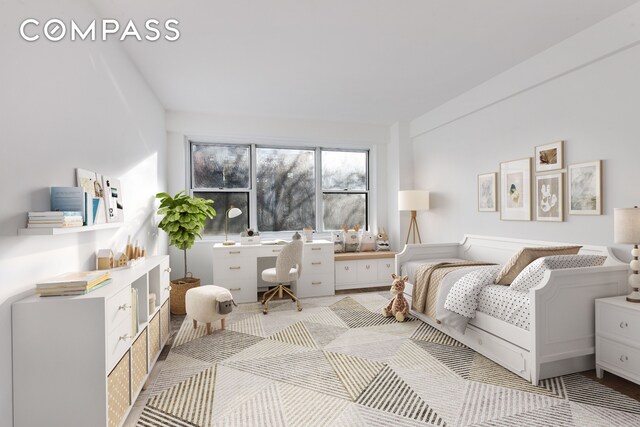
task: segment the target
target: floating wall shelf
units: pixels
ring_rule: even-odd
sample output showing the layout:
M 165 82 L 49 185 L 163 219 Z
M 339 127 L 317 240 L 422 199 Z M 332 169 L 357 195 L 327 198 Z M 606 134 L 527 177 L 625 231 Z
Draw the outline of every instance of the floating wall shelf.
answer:
M 22 228 L 18 229 L 18 235 L 27 236 L 35 236 L 71 234 L 86 232 L 120 228 L 124 223 L 106 223 L 104 224 L 99 224 L 90 226 L 74 227 L 70 227 L 66 228 L 62 227 L 58 228 Z

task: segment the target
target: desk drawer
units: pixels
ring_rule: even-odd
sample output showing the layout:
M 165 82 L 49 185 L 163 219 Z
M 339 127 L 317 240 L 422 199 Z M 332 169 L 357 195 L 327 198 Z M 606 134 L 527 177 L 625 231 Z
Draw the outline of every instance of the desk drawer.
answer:
M 219 248 L 214 249 L 214 255 L 216 259 L 220 258 L 235 257 L 249 257 L 254 255 L 255 248 L 248 247 L 234 246 L 229 247 L 225 247 Z
M 297 284 L 297 296 L 301 298 L 322 296 L 335 295 L 335 287 L 333 274 L 329 273 L 314 275 L 306 275 L 307 273 L 303 271 L 303 274 Z
M 640 333 L 640 312 L 637 312 L 597 301 L 598 307 L 597 324 L 598 322 L 597 330 L 606 333 L 618 336 L 632 340 L 636 340 Z
M 334 256 L 334 246 L 331 244 L 308 243 L 304 245 L 304 255 L 305 257 L 313 255 L 319 255 Z
M 110 370 L 121 358 L 129 348 L 131 345 L 132 336 L 131 325 L 131 321 L 125 321 L 117 325 L 114 330 L 109 333 L 107 340 L 107 356 L 108 370 Z
M 255 258 L 247 257 L 227 257 L 223 258 L 218 258 L 214 260 L 215 265 L 214 272 L 214 282 L 221 280 L 233 283 L 235 281 L 239 279 L 255 277 L 257 266 Z
M 257 284 L 255 280 L 252 281 L 248 280 L 241 280 L 237 281 L 224 281 L 220 282 L 216 281 L 215 285 L 223 287 L 230 291 L 236 303 L 249 303 L 257 301 Z
M 334 269 L 333 261 L 331 256 L 319 256 L 315 257 L 310 257 L 311 259 L 304 259 L 303 273 L 313 275 L 325 273 L 333 273 Z
M 106 302 L 107 332 L 110 332 L 122 322 L 126 319 L 129 323 L 131 322 L 132 310 L 131 301 L 132 303 L 131 287 L 127 286 L 109 299 Z

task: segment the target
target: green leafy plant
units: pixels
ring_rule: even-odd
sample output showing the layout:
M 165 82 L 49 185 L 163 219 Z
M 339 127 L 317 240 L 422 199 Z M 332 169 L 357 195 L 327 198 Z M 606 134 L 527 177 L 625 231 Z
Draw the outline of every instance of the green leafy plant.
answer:
M 214 201 L 196 197 L 190 197 L 184 190 L 179 192 L 172 197 L 167 193 L 163 192 L 156 194 L 156 198 L 160 199 L 161 203 L 157 213 L 165 216 L 157 226 L 168 234 L 170 240 L 170 244 L 183 251 L 184 253 L 185 276 L 187 276 L 187 250 L 191 248 L 197 237 L 202 238 L 201 232 L 204 227 L 207 218 L 211 219 L 217 214 L 212 205 Z

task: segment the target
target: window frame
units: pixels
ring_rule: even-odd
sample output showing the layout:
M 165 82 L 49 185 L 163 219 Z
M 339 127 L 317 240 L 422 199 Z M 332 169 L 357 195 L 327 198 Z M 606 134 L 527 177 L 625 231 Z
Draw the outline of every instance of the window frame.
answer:
M 314 151 L 315 207 L 316 214 L 315 223 L 316 234 L 327 234 L 334 230 L 324 229 L 323 208 L 323 194 L 363 194 L 365 198 L 365 220 L 364 229 L 368 229 L 372 217 L 371 204 L 371 181 L 372 177 L 371 148 L 356 147 L 352 148 L 341 148 L 305 144 L 301 142 L 289 144 L 279 144 L 274 141 L 242 140 L 229 140 L 225 138 L 207 138 L 195 137 L 186 139 L 187 165 L 186 177 L 188 192 L 192 197 L 194 193 L 217 193 L 221 192 L 234 193 L 248 193 L 249 206 L 248 219 L 248 227 L 258 230 L 257 217 L 257 148 Z M 234 147 L 240 146 L 249 147 L 249 188 L 194 188 L 193 145 L 202 145 Z M 355 152 L 366 153 L 366 178 L 364 190 L 324 190 L 322 180 L 322 151 Z M 297 230 L 261 231 L 261 234 L 278 236 L 283 233 L 288 234 Z M 203 240 L 218 240 L 222 235 L 217 234 L 205 234 Z M 219 216 L 225 212 L 217 212 Z

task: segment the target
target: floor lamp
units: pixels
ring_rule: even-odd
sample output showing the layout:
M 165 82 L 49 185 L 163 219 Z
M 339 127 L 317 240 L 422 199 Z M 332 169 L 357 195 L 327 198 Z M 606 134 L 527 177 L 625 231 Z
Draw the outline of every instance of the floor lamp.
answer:
M 421 190 L 407 190 L 398 192 L 398 209 L 401 211 L 411 211 L 411 219 L 405 244 L 409 244 L 409 237 L 413 234 L 413 243 L 416 244 L 416 233 L 418 238 L 418 242 L 422 243 L 420 234 L 416 218 L 417 211 L 424 211 L 429 210 L 429 192 Z

